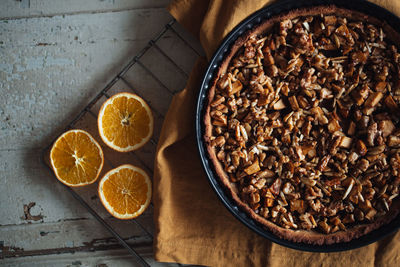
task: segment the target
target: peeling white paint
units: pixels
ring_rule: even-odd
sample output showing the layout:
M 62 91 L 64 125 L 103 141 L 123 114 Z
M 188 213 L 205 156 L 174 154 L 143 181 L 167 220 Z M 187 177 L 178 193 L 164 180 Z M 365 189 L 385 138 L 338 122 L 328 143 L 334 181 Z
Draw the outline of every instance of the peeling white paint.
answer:
M 23 8 L 30 8 L 30 0 L 20 0 L 20 7 Z
M 67 58 L 61 58 L 47 57 L 45 60 L 45 64 L 43 64 L 47 67 L 54 66 L 72 66 L 76 63 L 75 62 L 73 59 Z
M 87 12 L 89 13 L 103 11 L 101 12 L 109 11 L 113 11 L 125 9 L 152 8 L 162 8 L 169 4 L 169 0 L 84 0 L 86 1 L 78 0 L 29 0 L 1 0 L 2 4 L 4 8 L 0 9 L 0 18 L 7 18 L 33 16 L 50 16 L 60 14 L 79 12 Z
M 33 70 L 43 69 L 44 67 L 61 66 L 72 66 L 75 64 L 75 60 L 70 58 L 58 58 L 50 56 L 46 56 L 44 57 L 36 57 L 26 58 L 25 61 L 26 65 L 24 66 L 19 66 L 16 68 L 20 71 Z
M 13 69 L 13 68 L 12 64 L 2 63 L 0 63 L 0 72 L 5 72 L 7 74 L 11 74 Z
M 21 75 L 16 73 L 12 73 L 8 75 L 7 74 L 6 79 L 7 81 L 11 81 L 17 79 L 15 80 L 19 80 L 21 79 Z
M 24 59 L 25 63 L 25 66 L 19 66 L 20 71 L 31 70 L 43 69 L 45 62 L 45 57 L 30 57 L 32 58 L 28 58 Z
M 12 245 L 26 249 L 54 248 L 79 246 L 95 238 L 109 236 L 95 221 L 65 223 L 65 219 L 91 218 L 90 214 L 76 202 L 40 162 L 40 154 L 42 149 L 87 103 L 114 76 L 171 18 L 165 9 L 151 9 L 91 14 L 84 14 L 0 21 L 0 136 L 0 202 L 4 208 L 0 208 L 0 240 L 7 240 L 7 245 Z M 137 89 L 139 94 L 149 101 L 158 112 L 165 114 L 171 97 L 167 92 L 142 69 L 135 67 L 126 76 Z M 159 40 L 159 45 L 181 64 L 188 73 L 196 57 L 190 56 L 192 52 L 180 47 L 176 37 L 167 34 L 165 39 Z M 79 193 L 105 218 L 110 217 L 97 198 L 90 198 L 96 194 L 96 185 L 82 189 Z M 31 211 L 34 216 L 40 213 L 44 216 L 43 221 L 30 224 L 20 218 L 23 214 L 23 205 L 31 202 L 37 202 Z M 23 9 L 30 14 L 35 14 L 36 3 L 50 3 L 54 7 L 58 3 L 78 3 L 85 5 L 90 2 L 94 6 L 92 0 L 85 1 L 75 0 L 64 1 L 58 0 L 30 0 L 30 8 Z M 104 148 L 105 153 L 113 160 L 113 164 L 120 162 L 140 164 L 132 155 L 124 155 Z M 148 166 L 152 166 L 155 146 L 150 144 L 135 154 Z M 151 69 L 159 72 L 168 65 L 154 54 L 142 60 Z M 85 127 L 98 139 L 96 119 L 88 115 L 77 127 Z M 167 85 L 178 89 L 184 81 L 178 79 L 179 75 L 165 77 L 161 75 Z M 130 222 L 114 222 L 113 225 L 126 234 L 130 233 L 125 229 L 136 231 Z M 161 0 L 128 0 L 133 3 L 147 5 Z M 115 93 L 119 90 L 127 90 L 125 85 L 120 82 L 109 93 Z M 156 117 L 155 137 L 159 134 L 162 118 Z M 151 209 L 148 214 L 139 219 L 151 224 Z M 30 261 L 23 258 L 14 265 L 19 266 Z M 128 4 L 127 0 L 116 0 L 116 6 L 123 2 Z M 50 234 L 40 235 L 40 231 L 46 231 Z M 15 5 L 20 2 L 12 0 Z M 61 231 L 60 235 L 53 231 Z M 64 255 L 56 255 L 59 259 Z M 97 105 L 93 110 L 96 114 Z

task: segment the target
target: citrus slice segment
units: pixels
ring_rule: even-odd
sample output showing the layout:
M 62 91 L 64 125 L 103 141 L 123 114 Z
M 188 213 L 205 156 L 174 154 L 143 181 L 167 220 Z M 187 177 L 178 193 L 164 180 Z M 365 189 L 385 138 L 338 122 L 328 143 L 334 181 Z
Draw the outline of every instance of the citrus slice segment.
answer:
M 150 179 L 146 172 L 139 168 L 129 164 L 125 164 L 114 169 L 105 174 L 103 178 L 100 181 L 98 191 L 101 202 L 110 214 L 119 219 L 130 219 L 135 218 L 144 212 L 148 206 L 151 200 L 152 190 L 152 184 Z
M 103 152 L 100 146 L 90 134 L 82 130 L 71 130 L 62 134 L 54 143 L 50 152 L 50 160 L 51 166 L 58 180 L 69 186 L 84 186 L 95 182 L 99 175 L 103 166 L 104 160 Z
M 127 152 L 135 150 L 143 146 L 151 137 L 153 133 L 153 118 L 151 110 L 145 101 L 137 95 L 129 93 L 119 93 L 108 99 L 102 106 L 99 112 L 98 121 L 99 134 L 104 142 L 106 144 L 113 149 L 122 152 Z

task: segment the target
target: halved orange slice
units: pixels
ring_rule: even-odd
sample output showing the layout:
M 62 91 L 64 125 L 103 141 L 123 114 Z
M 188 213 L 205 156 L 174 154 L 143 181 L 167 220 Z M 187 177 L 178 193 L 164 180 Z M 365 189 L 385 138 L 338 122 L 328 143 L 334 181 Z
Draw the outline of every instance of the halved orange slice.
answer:
M 53 170 L 58 180 L 69 186 L 84 186 L 95 182 L 99 175 L 103 166 L 104 160 L 103 152 L 100 146 L 90 134 L 82 130 L 71 130 L 62 134 L 54 143 L 50 152 L 50 162 Z
M 139 168 L 129 164 L 125 164 L 114 169 L 106 173 L 99 183 L 98 194 L 99 192 L 100 199 L 104 206 L 110 214 L 119 219 L 130 219 L 135 218 L 144 212 L 148 206 L 151 200 L 152 190 L 152 185 L 149 177 L 146 172 Z
M 143 146 L 151 137 L 153 133 L 153 118 L 151 110 L 145 101 L 137 95 L 129 93 L 119 93 L 108 99 L 102 106 L 99 112 L 98 119 L 98 123 L 99 133 L 104 143 L 113 149 L 122 152 L 127 152 L 135 150 Z

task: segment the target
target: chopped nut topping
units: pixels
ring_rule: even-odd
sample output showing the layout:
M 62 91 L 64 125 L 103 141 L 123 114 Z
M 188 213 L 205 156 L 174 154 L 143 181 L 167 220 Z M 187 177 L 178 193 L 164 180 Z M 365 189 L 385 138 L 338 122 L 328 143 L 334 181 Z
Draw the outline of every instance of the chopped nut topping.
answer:
M 293 110 L 296 111 L 299 109 L 299 106 L 296 96 L 292 96 L 288 98 L 288 99 Z
M 390 120 L 381 120 L 379 124 L 379 129 L 382 133 L 382 136 L 385 138 L 391 134 L 396 128 L 392 121 Z
M 286 106 L 282 99 L 281 99 L 275 103 L 273 107 L 275 110 L 281 110 L 285 108 L 286 108 Z
M 350 148 L 352 143 L 353 139 L 346 136 L 342 136 L 340 142 L 340 147 L 345 148 Z
M 359 155 L 364 156 L 367 152 L 367 148 L 365 144 L 362 140 L 358 140 L 356 144 L 356 151 Z
M 364 21 L 354 21 L 332 14 L 283 20 L 263 36 L 250 36 L 231 61 L 225 73 L 217 79 L 214 98 L 210 102 L 210 113 L 213 134 L 209 139 L 219 162 L 237 188 L 240 197 L 257 214 L 284 228 L 310 230 L 328 234 L 346 230 L 357 224 L 369 223 L 384 215 L 390 210 L 393 200 L 398 197 L 400 189 L 400 86 L 399 81 L 400 65 L 400 54 L 383 29 Z
M 259 165 L 258 160 L 256 161 L 252 164 L 243 170 L 249 175 L 251 175 L 259 171 L 260 170 L 260 166 Z

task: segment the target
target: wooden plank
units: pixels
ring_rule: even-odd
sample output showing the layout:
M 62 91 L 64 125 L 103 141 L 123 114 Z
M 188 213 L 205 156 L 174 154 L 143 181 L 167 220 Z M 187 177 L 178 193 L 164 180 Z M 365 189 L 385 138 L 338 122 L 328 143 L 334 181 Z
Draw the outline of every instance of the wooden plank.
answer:
M 4 92 L 0 111 L 0 200 L 4 208 L 0 209 L 0 258 L 7 253 L 7 258 L 1 261 L 1 266 L 132 266 L 132 258 L 113 240 L 108 232 L 77 202 L 42 164 L 39 158 L 41 150 L 100 90 L 172 17 L 160 6 L 169 1 L 161 0 L 142 1 L 112 0 L 98 1 L 62 0 L 52 1 L 48 0 L 14 1 L 5 0 L 6 9 L 0 9 L 0 18 L 4 15 L 16 17 L 36 17 L 27 19 L 0 20 L 0 89 Z M 118 153 L 102 145 L 108 160 L 104 170 L 123 163 L 131 163 L 152 170 L 155 147 L 172 95 L 171 91 L 179 91 L 185 85 L 186 77 L 158 51 L 154 51 L 142 59 L 144 66 L 136 65 L 124 76 L 126 83 L 119 81 L 108 94 L 125 91 L 129 85 L 150 104 L 155 114 L 155 131 L 153 140 L 142 149 L 132 154 Z M 97 184 L 75 190 L 125 238 L 139 250 L 153 266 L 162 266 L 151 259 L 151 248 L 148 237 L 131 221 L 121 221 L 113 219 L 102 206 L 97 195 Z M 197 57 L 173 32 L 169 32 L 157 44 L 187 75 Z M 104 98 L 83 118 L 75 126 L 87 129 L 101 142 L 97 132 L 96 117 L 99 106 L 106 99 Z M 149 232 L 153 231 L 151 206 L 138 220 Z M 174 90 L 164 88 L 143 66 L 150 70 L 165 84 Z M 198 50 L 196 40 L 189 36 L 189 43 Z M 187 34 L 175 24 L 174 29 L 187 38 Z M 109 10 L 118 12 L 102 13 Z M 68 14 L 63 17 L 56 14 Z
M 2 148 L 0 155 L 2 167 L 0 183 L 5 183 L 0 187 L 0 192 L 5 209 L 0 209 L 0 225 L 20 224 L 24 206 L 34 201 L 37 205 L 32 208 L 32 214 L 42 214 L 44 222 L 53 222 L 61 219 L 86 217 L 91 216 L 73 200 L 65 190 L 41 164 L 38 158 L 42 147 L 46 145 L 99 90 L 127 61 L 143 47 L 146 43 L 170 18 L 166 11 L 152 10 L 150 14 L 143 15 L 139 10 L 105 14 L 92 14 L 90 20 L 81 15 L 49 18 L 37 18 L 26 21 L 16 21 L 2 22 L 5 30 L 2 35 L 2 40 L 7 40 L 1 48 L 7 58 L 1 66 L 2 88 L 4 94 L 1 115 L 0 144 Z M 147 101 L 160 104 L 163 113 L 167 111 L 168 103 L 164 95 L 160 95 L 158 90 L 154 90 L 143 95 Z M 152 167 L 154 143 L 151 148 L 141 151 L 148 165 Z M 159 133 L 163 118 L 157 115 L 156 126 L 156 137 Z M 85 196 L 89 199 L 95 195 L 95 190 L 91 188 Z M 118 155 L 114 158 L 122 159 L 133 160 L 130 155 L 122 156 Z M 133 30 L 128 21 L 137 22 L 136 27 L 141 30 Z M 42 43 L 56 43 L 56 45 L 32 45 L 36 41 Z M 144 92 L 148 84 L 145 80 L 141 80 L 146 86 L 138 86 Z M 49 29 L 53 29 L 58 39 L 48 32 Z M 92 189 L 94 195 L 89 194 Z M 11 196 L 8 192 L 15 192 Z M 78 40 L 74 38 L 79 35 Z
M 58 222 L 50 223 L 39 223 L 4 227 L 0 227 L 0 241 L 2 245 L 0 247 L 0 257 L 6 258 L 18 256 L 53 254 L 57 253 L 57 249 L 61 248 L 60 253 L 66 253 L 76 251 L 91 251 L 120 248 L 118 243 L 99 222 L 92 218 L 86 219 L 64 220 Z M 151 237 L 147 235 L 131 221 L 125 221 L 112 218 L 108 216 L 105 221 L 114 228 L 118 229 L 119 233 L 130 245 L 151 244 Z M 142 223 L 151 222 L 152 217 L 148 214 L 141 217 Z
M 89 21 L 86 15 L 60 16 L 49 18 L 34 18 L 26 20 L 0 21 L 0 27 L 2 31 L 0 38 L 0 85 L 3 97 L 0 112 L 0 148 L 5 149 L 11 149 L 31 147 L 43 147 L 48 141 L 48 137 L 54 136 L 54 131 L 61 128 L 85 105 L 139 50 L 143 48 L 149 39 L 159 32 L 163 25 L 171 19 L 170 15 L 163 9 L 154 9 L 145 11 L 140 10 L 95 14 L 91 14 Z
M 0 168 L 2 168 L 0 183 L 1 208 L 0 211 L 0 228 L 23 224 L 50 223 L 65 220 L 71 220 L 83 218 L 92 218 L 89 212 L 78 203 L 68 192 L 65 188 L 41 162 L 39 156 L 42 150 L 35 150 L 29 151 L 18 150 L 0 153 Z M 97 182 L 94 184 L 75 189 L 87 203 L 102 216 L 109 217 L 108 213 L 104 208 L 98 198 L 97 191 Z M 106 157 L 111 159 L 111 163 L 115 166 L 119 166 L 123 163 L 129 163 L 145 168 L 130 154 L 115 152 L 108 148 L 103 147 Z M 35 203 L 30 210 L 29 214 L 33 216 L 39 216 L 37 220 L 26 219 L 24 205 L 28 205 L 31 203 Z M 106 161 L 102 173 L 104 173 L 112 167 Z M 144 214 L 152 212 L 151 206 Z
M 60 15 L 82 13 L 107 12 L 134 9 L 157 8 L 164 8 L 169 2 L 169 0 L 105 0 L 41 0 L 2 0 L 0 12 L 0 19 L 13 18 L 38 17 Z
M 0 186 L 1 206 L 0 213 L 0 228 L 7 227 L 10 225 L 45 222 L 54 222 L 68 218 L 89 218 L 91 215 L 82 207 L 75 200 L 46 168 L 40 161 L 40 157 L 41 149 L 1 151 L 0 155 L 1 173 Z M 40 215 L 44 218 L 38 221 L 25 220 L 24 211 L 24 206 L 30 203 L 36 203 L 29 212 L 34 216 Z
M 51 129 L 62 128 L 70 118 L 59 119 L 64 115 L 66 109 L 72 106 L 74 96 L 71 91 L 80 90 L 79 95 L 85 94 L 88 89 L 83 88 L 64 90 L 63 86 L 52 88 L 52 84 L 43 84 L 44 90 L 33 88 L 27 88 L 20 84 L 21 80 L 11 80 L 8 84 L 9 93 L 5 100 L 10 103 L 6 106 L 5 115 L 7 123 L 10 127 L 5 127 L 1 133 L 4 137 L 2 146 L 6 146 L 0 154 L 0 158 L 4 159 L 4 170 L 8 170 L 3 181 L 7 185 L 0 188 L 0 193 L 7 195 L 5 190 L 18 193 L 5 199 L 4 203 L 8 208 L 0 212 L 5 214 L 0 220 L 0 225 L 20 224 L 23 213 L 23 204 L 36 203 L 32 210 L 32 214 L 36 215 L 41 213 L 45 222 L 53 222 L 65 218 L 71 218 L 90 217 L 65 191 L 63 187 L 41 166 L 39 161 L 32 161 L 31 157 L 40 153 L 40 146 L 50 141 L 44 136 L 53 136 L 59 133 L 59 129 L 50 133 L 45 131 Z M 155 146 L 162 124 L 163 116 L 166 112 L 172 95 L 158 84 L 154 79 L 139 66 L 135 66 L 127 73 L 126 77 L 130 84 L 135 87 L 136 92 L 146 99 L 155 111 L 155 128 L 154 141 L 139 151 L 135 152 L 138 160 L 130 155 L 116 152 L 104 147 L 105 154 L 116 161 L 111 162 L 113 166 L 123 163 L 133 163 L 151 171 L 153 165 Z M 30 66 L 13 65 L 12 69 L 20 69 L 18 73 L 31 71 L 32 81 L 34 76 L 43 77 L 46 71 L 50 71 L 52 77 L 62 71 L 62 78 L 69 78 L 76 75 L 84 80 L 86 74 L 73 70 L 75 66 L 64 66 L 59 69 L 57 65 L 47 69 L 36 67 L 32 62 Z M 98 136 L 95 118 L 88 116 L 86 120 L 82 120 L 75 127 L 87 129 L 101 142 Z M 84 190 L 84 197 L 102 212 L 102 207 L 90 200 L 97 194 L 94 185 L 92 189 Z M 108 93 L 112 94 L 125 89 L 126 85 L 119 83 Z M 76 44 L 62 45 L 66 52 L 71 52 Z M 30 151 L 18 150 L 33 144 L 37 148 Z M 31 116 L 30 120 L 24 120 L 32 110 L 34 114 L 41 114 L 35 118 Z M 92 110 L 97 116 L 99 105 L 105 100 L 101 100 Z M 105 14 L 96 14 L 91 16 L 100 16 L 95 20 L 100 23 Z M 105 35 L 101 37 L 95 36 L 103 46 Z M 63 101 L 52 103 L 52 99 L 56 100 L 60 94 Z M 16 33 L 21 26 L 17 23 L 8 27 L 16 27 Z M 115 36 L 124 35 L 126 31 L 122 31 L 118 34 L 114 32 Z M 79 23 L 74 20 L 75 25 L 83 25 L 84 19 Z M 8 150 L 7 146 L 15 147 L 19 145 L 18 149 L 13 148 Z M 19 176 L 19 180 L 13 180 L 12 176 Z M 36 98 L 43 102 L 39 107 Z M 74 203 L 71 208 L 64 203 Z M 15 199 L 15 197 L 23 195 L 23 199 Z M 81 48 L 88 43 L 76 45 Z M 185 77 L 181 77 L 181 83 L 184 84 Z M 16 93 L 10 89 L 20 88 Z M 17 43 L 18 38 L 10 34 L 14 39 Z M 131 11 L 127 14 L 138 16 Z M 40 36 L 40 31 L 32 34 Z M 25 188 L 30 188 L 29 192 L 25 193 Z M 45 52 L 49 51 L 51 47 L 46 47 Z M 85 104 L 84 101 L 79 101 L 81 106 Z M 16 128 L 17 122 L 23 123 Z M 42 129 L 38 134 L 35 129 Z M 40 109 L 42 113 L 35 111 L 35 109 Z M 44 19 L 33 19 L 39 22 Z M 6 49 L 11 49 L 6 43 Z M 32 95 L 36 99 L 29 99 Z M 57 91 L 51 95 L 52 90 Z M 170 39 L 167 35 L 164 39 Z M 36 139 L 31 141 L 30 137 Z M 48 201 L 49 196 L 52 201 Z M 99 31 L 98 27 L 94 28 Z M 104 79 L 100 80 L 104 83 Z
M 115 266 L 122 267 L 140 266 L 135 261 L 131 255 L 125 250 L 120 249 L 111 250 L 90 252 L 83 252 L 65 253 L 57 255 L 50 255 L 23 257 L 9 258 L 1 260 L 1 265 L 5 267 L 13 267 L 17 266 L 24 267 L 81 267 L 85 266 L 100 267 L 111 267 Z M 146 246 L 137 247 L 136 249 L 149 265 L 154 267 L 163 266 L 167 267 L 178 266 L 177 264 L 155 262 L 150 245 Z

